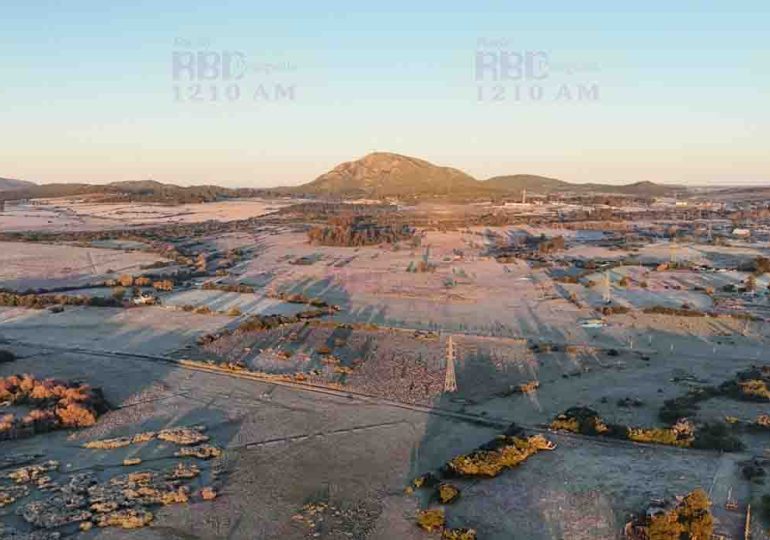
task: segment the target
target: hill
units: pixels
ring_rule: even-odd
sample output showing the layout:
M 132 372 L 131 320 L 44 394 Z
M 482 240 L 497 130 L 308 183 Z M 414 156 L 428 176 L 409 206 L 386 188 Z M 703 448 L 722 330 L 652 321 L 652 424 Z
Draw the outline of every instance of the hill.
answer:
M 618 185 L 592 183 L 586 184 L 575 184 L 553 178 L 535 175 L 521 174 L 498 176 L 481 181 L 455 168 L 439 166 L 417 158 L 392 153 L 378 152 L 367 155 L 360 159 L 340 164 L 309 183 L 294 187 L 280 189 L 283 193 L 305 196 L 318 196 L 344 199 L 396 197 L 400 198 L 449 197 L 457 199 L 509 196 L 519 196 L 523 189 L 534 195 L 548 195 L 554 193 L 587 194 L 594 193 L 649 197 L 669 195 L 683 190 L 683 188 L 646 182 Z
M 0 191 L 5 191 L 21 189 L 28 188 L 36 185 L 32 182 L 22 180 L 5 178 L 0 178 Z
M 150 180 L 115 182 L 107 184 L 35 184 L 18 180 L 0 179 L 0 199 L 45 198 L 76 196 L 88 196 L 99 202 L 134 201 L 173 204 L 210 202 L 230 198 L 257 196 L 280 196 L 317 197 L 335 199 L 380 199 L 389 197 L 404 199 L 439 198 L 458 200 L 517 198 L 524 189 L 531 195 L 547 195 L 558 193 L 572 195 L 609 194 L 642 197 L 656 197 L 685 193 L 685 188 L 648 182 L 639 182 L 623 185 L 614 185 L 594 183 L 576 184 L 554 178 L 525 174 L 497 176 L 481 181 L 458 169 L 436 165 L 425 160 L 393 153 L 376 152 L 359 159 L 342 163 L 308 183 L 297 186 L 268 189 L 235 189 L 212 185 L 191 186 L 187 187 Z
M 498 176 L 487 179 L 483 183 L 484 185 L 501 191 L 510 192 L 520 192 L 524 189 L 534 193 L 545 194 L 558 191 L 568 191 L 576 186 L 567 182 L 552 178 L 535 175 L 521 174 L 516 175 Z
M 479 182 L 469 175 L 457 169 L 439 166 L 423 160 L 398 154 L 377 152 L 369 154 L 358 160 L 342 163 L 309 183 L 289 189 L 296 194 L 300 194 L 346 198 L 365 198 L 464 195 L 468 196 L 488 191 Z
M 573 185 L 582 191 L 589 192 L 629 195 L 645 197 L 656 197 L 667 196 L 687 191 L 683 186 L 658 184 L 647 181 L 642 181 L 634 183 L 623 185 L 593 184 L 593 183 Z
M 193 186 L 185 187 L 172 184 L 166 184 L 151 180 L 117 182 L 106 184 L 65 183 L 36 185 L 32 184 L 25 186 L 4 191 L 0 195 L 0 199 L 52 198 L 58 197 L 89 196 L 100 202 L 153 202 L 171 204 L 210 202 L 230 198 L 253 196 L 258 191 L 249 189 L 234 189 L 211 185 Z

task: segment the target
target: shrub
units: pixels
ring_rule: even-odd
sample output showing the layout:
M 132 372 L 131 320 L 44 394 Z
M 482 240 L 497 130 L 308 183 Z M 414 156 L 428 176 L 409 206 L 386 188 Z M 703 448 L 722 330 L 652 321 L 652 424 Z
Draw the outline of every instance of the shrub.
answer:
M 770 259 L 763 257 L 757 257 L 753 262 L 752 266 L 753 271 L 760 275 L 766 273 L 770 272 Z
M 699 409 L 699 402 L 718 396 L 722 393 L 721 389 L 713 387 L 702 387 L 704 388 L 693 389 L 683 396 L 664 401 L 663 405 L 659 412 L 659 418 L 666 423 L 672 423 L 680 418 L 691 417 L 695 415 Z
M 126 292 L 125 288 L 121 287 L 116 287 L 112 292 L 112 296 L 116 301 L 121 302 L 122 302 L 125 296 Z
M 745 287 L 747 291 L 752 292 L 756 290 L 757 284 L 756 279 L 754 275 L 749 275 L 745 282 Z
M 689 447 L 692 443 L 692 437 L 688 436 L 682 437 L 678 432 L 671 428 L 628 428 L 628 439 L 637 442 L 659 444 L 682 447 Z
M 727 424 L 714 422 L 716 423 L 705 423 L 698 426 L 692 446 L 699 449 L 707 449 L 720 450 L 726 452 L 741 451 L 744 447 L 743 443 L 731 433 Z
M 174 287 L 173 281 L 169 280 L 160 280 L 152 283 L 152 287 L 160 291 L 172 291 Z
M 443 529 L 445 521 L 444 510 L 442 509 L 429 509 L 418 512 L 417 521 L 418 526 L 428 532 L 439 531 Z
M 762 401 L 766 401 L 770 400 L 770 392 L 764 380 L 751 379 L 750 380 L 740 381 L 738 383 L 740 392 L 746 399 Z
M 442 540 L 477 540 L 476 532 L 474 529 L 464 528 L 459 528 L 455 529 L 445 529 L 442 533 Z
M 448 483 L 441 483 L 437 489 L 437 495 L 439 500 L 442 504 L 446 504 L 454 502 L 460 495 L 460 491 L 457 487 L 452 484 Z
M 556 417 L 550 424 L 551 429 L 567 431 L 587 435 L 617 435 L 625 432 L 625 429 L 618 426 L 608 426 L 595 410 L 585 407 L 572 407 Z
M 8 363 L 12 362 L 16 360 L 16 358 L 15 354 L 10 351 L 6 350 L 0 350 L 0 364 L 4 363 Z
M 760 503 L 760 512 L 765 521 L 770 521 L 770 494 L 766 494 L 761 496 Z

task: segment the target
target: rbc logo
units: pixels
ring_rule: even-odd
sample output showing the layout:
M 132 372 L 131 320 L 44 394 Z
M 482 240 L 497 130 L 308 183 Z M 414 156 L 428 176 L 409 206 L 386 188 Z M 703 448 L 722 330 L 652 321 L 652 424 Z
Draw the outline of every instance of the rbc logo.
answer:
M 477 51 L 475 61 L 475 81 L 489 80 L 494 81 L 510 81 L 541 80 L 548 77 L 548 54 L 543 51 L 525 51 L 521 52 L 501 50 L 497 51 Z
M 247 69 L 246 55 L 237 51 L 173 51 L 172 56 L 172 76 L 174 81 L 207 81 L 218 80 L 229 81 L 242 79 Z

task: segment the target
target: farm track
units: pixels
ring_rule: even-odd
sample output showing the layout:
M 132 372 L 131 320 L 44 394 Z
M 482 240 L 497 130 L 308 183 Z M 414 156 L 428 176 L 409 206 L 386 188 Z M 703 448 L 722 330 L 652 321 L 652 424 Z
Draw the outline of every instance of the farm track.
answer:
M 505 431 L 514 422 L 510 419 L 490 417 L 478 414 L 460 412 L 444 407 L 428 406 L 392 400 L 351 390 L 344 390 L 316 384 L 284 380 L 264 374 L 230 370 L 219 366 L 188 362 L 164 356 L 116 351 L 97 350 L 78 347 L 70 347 L 38 344 L 14 339 L 4 339 L 6 343 L 54 351 L 112 358 L 121 358 L 152 362 L 160 362 L 173 365 L 178 368 L 279 386 L 297 391 L 313 393 L 334 397 L 350 399 L 369 404 L 397 408 Z M 517 424 L 528 431 L 569 439 L 612 447 L 635 448 L 660 452 L 678 454 L 683 452 L 707 455 L 714 455 L 714 451 L 633 442 L 625 440 L 602 438 L 567 432 L 556 432 L 540 425 Z M 238 448 L 254 448 L 273 441 L 255 441 L 239 444 Z M 309 434 L 299 434 L 286 439 L 305 438 Z M 257 402 L 264 401 L 256 396 L 253 401 Z M 742 456 L 740 452 L 733 456 Z

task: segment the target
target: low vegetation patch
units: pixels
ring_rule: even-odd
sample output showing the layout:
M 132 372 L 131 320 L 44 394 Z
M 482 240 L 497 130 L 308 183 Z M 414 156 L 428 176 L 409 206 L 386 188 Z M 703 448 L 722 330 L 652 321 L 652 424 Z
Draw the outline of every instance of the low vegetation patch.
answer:
M 99 472 L 74 473 L 61 471 L 58 461 L 35 462 L 36 457 L 12 456 L 10 462 L 25 464 L 2 474 L 12 485 L 0 481 L 0 506 L 11 505 L 26 497 L 31 499 L 14 510 L 32 529 L 28 538 L 59 538 L 61 534 L 73 532 L 73 525 L 84 531 L 97 527 L 140 528 L 153 523 L 155 507 L 216 499 L 217 493 L 215 487 L 202 480 L 206 471 L 213 482 L 219 473 L 215 466 L 205 469 L 210 464 L 207 460 L 220 457 L 222 450 L 202 442 L 208 441 L 204 426 L 174 427 L 154 432 L 145 432 L 125 437 L 92 441 L 83 445 L 88 448 L 110 450 L 153 440 L 169 442 L 178 446 L 180 450 L 174 454 L 174 463 L 161 470 L 135 470 L 143 463 L 139 456 L 125 457 L 121 463 L 132 471 L 117 474 L 109 469 Z M 190 458 L 206 460 L 195 464 Z
M 183 448 L 181 456 L 192 456 L 198 453 L 205 454 L 217 454 L 211 457 L 218 457 L 220 449 L 201 444 L 210 440 L 205 433 L 205 426 L 180 426 L 156 431 L 142 432 L 129 437 L 123 437 L 95 440 L 87 442 L 82 446 L 91 449 L 110 450 L 148 442 L 155 439 L 173 443 L 182 446 L 203 445 L 190 448 Z

